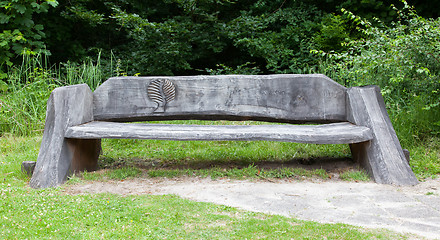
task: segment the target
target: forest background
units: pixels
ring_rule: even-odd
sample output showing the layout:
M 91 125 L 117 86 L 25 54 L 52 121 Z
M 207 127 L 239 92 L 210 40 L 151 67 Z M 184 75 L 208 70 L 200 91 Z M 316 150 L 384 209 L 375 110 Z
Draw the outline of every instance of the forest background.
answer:
M 151 1 L 129 0 L 71 0 L 67 1 L 45 0 L 1 0 L 0 8 L 0 137 L 6 134 L 25 135 L 40 134 L 44 126 L 46 102 L 51 90 L 59 86 L 86 82 L 93 89 L 111 76 L 136 75 L 265 74 L 294 73 L 322 73 L 347 87 L 374 84 L 380 86 L 391 118 L 403 146 L 422 144 L 438 149 L 440 130 L 440 22 L 438 12 L 440 1 L 369 0 L 165 0 Z

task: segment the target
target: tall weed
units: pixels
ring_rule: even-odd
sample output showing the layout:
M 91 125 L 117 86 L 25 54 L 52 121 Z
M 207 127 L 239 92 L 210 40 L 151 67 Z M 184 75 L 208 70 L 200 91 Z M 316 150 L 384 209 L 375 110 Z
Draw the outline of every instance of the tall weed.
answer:
M 46 61 L 43 56 L 39 55 L 33 57 L 25 56 L 21 66 L 15 67 L 8 70 L 8 77 L 6 81 L 7 88 L 0 92 L 0 136 L 8 132 L 9 133 L 20 135 L 30 135 L 35 132 L 40 130 L 44 124 L 44 119 L 46 108 L 46 102 L 51 92 L 58 84 L 51 72 L 47 70 Z
M 66 63 L 61 63 L 58 70 L 58 76 L 63 79 L 63 85 L 71 85 L 84 83 L 88 84 L 91 89 L 94 90 L 103 82 L 106 77 L 101 66 L 101 54 L 99 51 L 96 62 L 91 59 L 87 59 L 82 63 L 71 62 L 69 61 Z
M 98 56 L 97 61 L 87 60 L 80 64 L 69 62 L 55 66 L 50 66 L 46 55 L 42 54 L 35 55 L 24 55 L 23 60 L 21 65 L 12 67 L 8 69 L 6 81 L 0 82 L 0 136 L 9 133 L 16 135 L 30 135 L 43 131 L 46 109 L 46 103 L 53 89 L 60 86 L 86 83 L 93 91 L 98 86 L 107 78 L 102 69 L 101 64 L 100 53 Z

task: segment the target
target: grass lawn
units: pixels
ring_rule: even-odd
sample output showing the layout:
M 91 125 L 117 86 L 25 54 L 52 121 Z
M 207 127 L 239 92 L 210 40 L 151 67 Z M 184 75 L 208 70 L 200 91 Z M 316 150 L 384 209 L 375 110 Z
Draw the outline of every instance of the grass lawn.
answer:
M 65 193 L 62 187 L 52 189 L 36 190 L 28 187 L 29 178 L 20 171 L 20 163 L 24 161 L 36 160 L 42 136 L 28 137 L 3 136 L 0 140 L 0 239 L 119 239 L 123 238 L 144 239 L 406 239 L 410 237 L 383 230 L 373 230 L 355 227 L 343 224 L 323 224 L 284 217 L 243 211 L 234 208 L 207 203 L 194 202 L 174 196 L 122 196 L 109 194 L 79 195 L 72 196 Z M 263 142 L 167 142 L 127 140 L 104 140 L 103 145 L 104 153 L 100 161 L 103 166 L 111 169 L 104 174 L 87 173 L 81 178 L 72 178 L 67 184 L 94 179 L 165 176 L 193 175 L 210 176 L 214 175 L 236 178 L 257 177 L 272 178 L 329 177 L 325 170 L 298 170 L 286 168 L 266 169 L 259 166 L 259 161 L 271 161 L 281 165 L 294 158 L 311 159 L 320 156 L 347 157 L 349 153 L 345 146 L 331 145 L 321 146 Z M 419 178 L 436 176 L 439 154 L 439 149 L 434 147 L 427 151 L 417 148 L 411 150 L 414 156 L 424 156 L 428 164 L 415 164 L 416 173 Z M 236 162 L 232 167 L 225 169 L 226 164 Z M 208 160 L 207 166 L 201 163 Z M 420 168 L 424 173 L 416 172 Z M 352 175 L 362 174 L 356 171 Z M 146 163 L 140 165 L 141 159 Z M 430 170 L 427 175 L 426 168 Z

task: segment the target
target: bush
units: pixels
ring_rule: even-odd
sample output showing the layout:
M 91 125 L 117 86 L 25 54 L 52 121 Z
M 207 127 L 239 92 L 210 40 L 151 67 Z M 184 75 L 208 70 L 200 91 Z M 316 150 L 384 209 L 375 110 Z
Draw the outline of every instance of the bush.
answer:
M 405 3 L 405 7 L 398 11 L 399 21 L 393 23 L 389 26 L 382 25 L 375 27 L 368 22 L 360 19 L 346 12 L 363 30 L 367 37 L 364 39 L 352 41 L 347 44 L 348 49 L 342 53 L 329 53 L 319 52 L 327 58 L 323 65 L 323 71 L 332 78 L 348 86 L 370 85 L 374 84 L 380 86 L 392 119 L 398 131 L 408 142 L 420 137 L 440 134 L 440 99 L 440 19 L 425 19 L 417 15 L 413 9 Z
M 144 75 L 181 75 L 204 74 L 206 69 L 216 69 L 218 65 L 223 72 L 225 66 L 235 69 L 248 65 L 250 69 L 256 68 L 259 73 L 289 73 L 301 71 L 317 63 L 318 58 L 310 53 L 310 49 L 315 47 L 316 43 L 313 39 L 319 31 L 323 13 L 313 1 L 299 1 L 269 0 L 249 1 L 213 0 L 197 1 L 163 0 L 146 4 L 139 1 L 129 0 L 122 1 L 108 0 L 72 0 L 61 4 L 43 17 L 48 38 L 47 45 L 53 54 L 51 59 L 56 62 L 81 61 L 88 56 L 95 56 L 101 48 L 103 53 L 113 52 L 113 56 L 103 55 L 103 60 L 116 56 L 127 75 L 139 74 Z
M 24 54 L 29 55 L 33 55 L 45 49 L 45 45 L 42 39 L 46 36 L 43 31 L 43 25 L 39 24 L 35 18 L 35 14 L 47 12 L 50 6 L 54 7 L 58 5 L 57 0 L 46 0 L 42 1 L 26 0 L 17 1 L 11 0 L 6 1 L 0 1 L 0 80 L 1 80 L 7 77 L 6 70 L 6 66 L 11 67 L 16 57 Z

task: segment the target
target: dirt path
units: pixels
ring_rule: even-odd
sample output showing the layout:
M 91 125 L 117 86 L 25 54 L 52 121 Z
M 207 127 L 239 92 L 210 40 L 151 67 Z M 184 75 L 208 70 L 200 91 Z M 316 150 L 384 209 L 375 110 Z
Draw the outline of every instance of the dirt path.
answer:
M 399 232 L 416 234 L 432 239 L 440 239 L 440 179 L 423 182 L 416 186 L 410 187 L 400 187 L 378 184 L 370 182 L 364 183 L 347 182 L 335 180 L 327 181 L 278 181 L 274 182 L 256 181 L 217 180 L 193 178 L 181 178 L 177 179 L 137 179 L 122 181 L 92 182 L 76 185 L 66 186 L 65 191 L 70 194 L 100 193 L 105 192 L 125 195 L 132 194 L 175 194 L 188 199 L 226 205 L 252 211 L 283 215 L 300 219 L 328 223 L 343 223 L 372 228 L 385 228 Z

